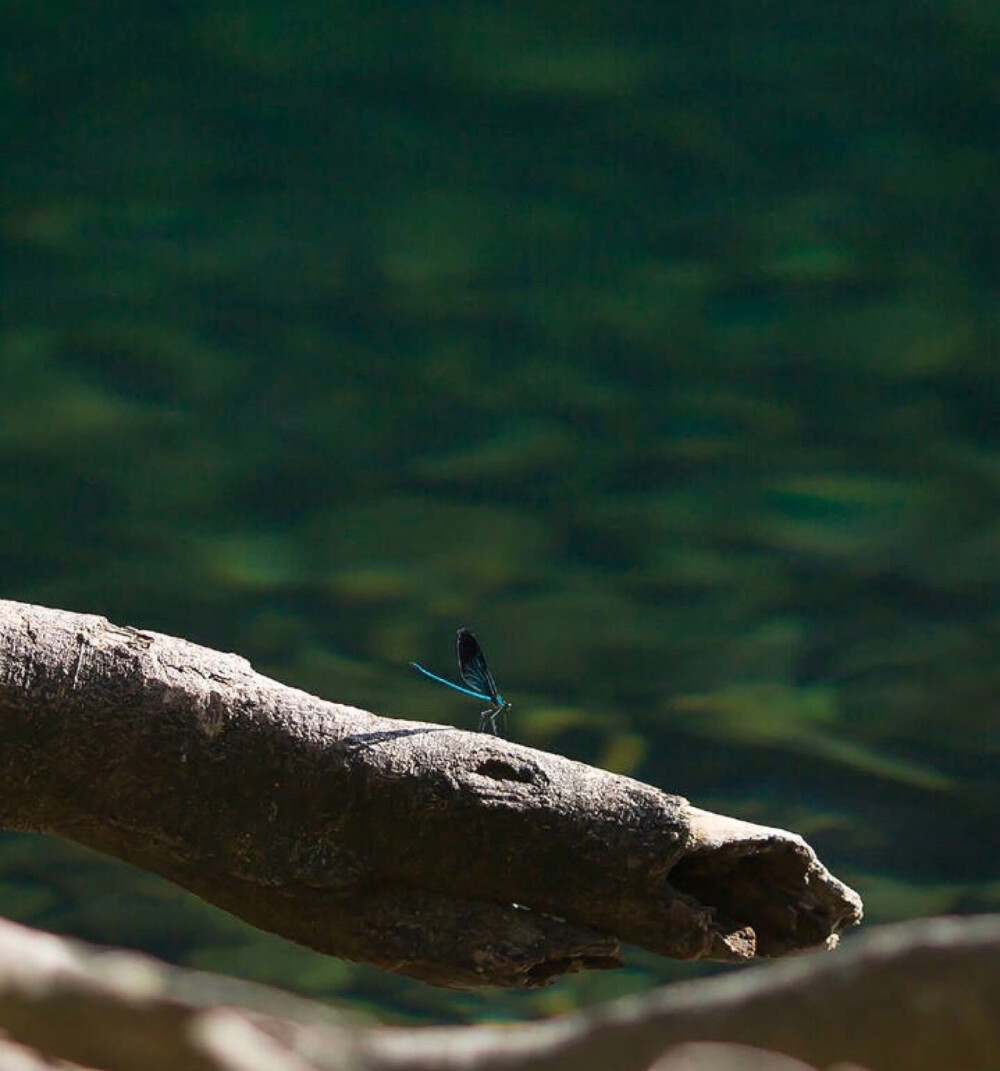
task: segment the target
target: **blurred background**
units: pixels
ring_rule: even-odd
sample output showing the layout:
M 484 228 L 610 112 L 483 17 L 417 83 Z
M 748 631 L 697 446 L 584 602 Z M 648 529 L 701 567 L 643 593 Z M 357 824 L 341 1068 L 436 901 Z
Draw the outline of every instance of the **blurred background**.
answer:
M 863 893 L 869 922 L 1000 908 L 997 823 L 1000 690 L 1000 168 L 1000 6 L 987 0 L 905 3 L 460 3 L 320 0 L 142 3 L 7 0 L 3 15 L 0 391 L 0 574 L 2 596 L 91 613 L 238 653 L 283 682 L 385 715 L 475 726 L 480 705 L 417 677 L 409 659 L 452 677 L 456 627 L 474 628 L 512 710 L 512 738 L 642 779 L 714 810 L 802 832 L 833 871 Z M 544 1015 L 706 970 L 633 952 L 627 971 L 571 979 L 539 994 L 452 994 L 311 953 L 251 929 L 158 879 L 52 839 L 0 836 L 0 913 L 39 927 L 148 951 L 171 961 L 260 979 L 396 1021 L 457 1021 Z

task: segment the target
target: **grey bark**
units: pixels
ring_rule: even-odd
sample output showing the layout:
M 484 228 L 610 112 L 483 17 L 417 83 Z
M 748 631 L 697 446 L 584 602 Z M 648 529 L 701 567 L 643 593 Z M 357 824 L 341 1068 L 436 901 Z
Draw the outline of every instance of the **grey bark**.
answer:
M 169 967 L 136 954 L 100 950 L 0 921 L 0 1061 L 9 1043 L 41 1058 L 57 1058 L 108 1071 L 486 1071 L 646 1071 L 654 1066 L 685 1071 L 785 1067 L 781 1060 L 756 1051 L 778 1052 L 817 1068 L 846 1067 L 883 1071 L 982 1071 L 1000 1067 L 1000 987 L 995 983 L 1000 950 L 1000 915 L 969 919 L 930 919 L 883 927 L 851 942 L 836 956 L 814 954 L 751 968 L 731 976 L 682 983 L 542 1022 L 503 1026 L 427 1028 L 377 1028 L 355 1023 L 327 1007 L 255 985 Z M 691 1049 L 691 1040 L 716 1042 Z M 747 1045 L 760 1057 L 751 1064 Z M 692 1050 L 703 1058 L 692 1065 Z
M 831 875 L 800 836 L 704 812 L 683 799 L 639 782 L 500 739 L 437 725 L 385 719 L 284 686 L 254 672 L 246 660 L 150 631 L 113 625 L 101 618 L 0 600 L 0 828 L 57 834 L 158 873 L 262 928 L 318 950 L 447 986 L 534 986 L 573 970 L 620 966 L 619 939 L 670 957 L 738 961 L 831 944 L 861 917 L 861 898 Z

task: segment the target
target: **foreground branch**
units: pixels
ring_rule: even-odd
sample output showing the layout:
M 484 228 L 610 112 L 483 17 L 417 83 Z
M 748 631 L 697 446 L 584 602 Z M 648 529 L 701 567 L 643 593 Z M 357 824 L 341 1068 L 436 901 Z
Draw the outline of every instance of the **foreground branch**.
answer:
M 930 919 L 881 928 L 851 942 L 838 956 L 812 955 L 750 969 L 734 976 L 683 983 L 539 1023 L 497 1027 L 366 1028 L 336 1014 L 330 1008 L 263 987 L 165 966 L 138 954 L 102 951 L 0 920 L 0 1063 L 7 1043 L 28 1046 L 42 1068 L 54 1057 L 109 1071 L 244 1071 L 252 1067 L 280 1071 L 645 1071 L 655 1065 L 657 1071 L 785 1069 L 785 1061 L 763 1053 L 753 1062 L 745 1046 L 786 1054 L 815 1067 L 847 1066 L 875 1071 L 980 1071 L 997 1067 L 1000 1048 L 1000 990 L 995 981 L 1000 948 L 1000 915 L 969 919 Z M 710 1040 L 726 1046 L 686 1046 L 690 1040 Z
M 0 601 L 0 828 L 59 834 L 165 876 L 260 927 L 319 950 L 445 985 L 539 986 L 570 970 L 620 966 L 619 940 L 682 959 L 745 960 L 831 943 L 862 914 L 859 897 L 829 874 L 806 843 L 793 834 L 714 815 L 641 783 L 483 734 L 384 718 L 310 696 L 256 674 L 244 659 L 159 634 L 111 625 L 106 619 Z

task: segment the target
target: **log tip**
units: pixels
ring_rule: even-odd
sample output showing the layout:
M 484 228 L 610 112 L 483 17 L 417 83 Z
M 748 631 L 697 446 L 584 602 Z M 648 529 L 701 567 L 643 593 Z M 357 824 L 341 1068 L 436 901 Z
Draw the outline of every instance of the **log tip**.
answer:
M 732 953 L 750 947 L 743 929 L 753 931 L 756 946 L 752 956 L 775 957 L 811 948 L 836 948 L 840 933 L 858 924 L 864 914 L 860 895 L 829 872 L 803 838 L 783 830 L 751 824 L 693 809 L 695 834 L 690 851 L 673 869 L 669 878 L 676 889 L 704 905 L 710 905 L 728 925 L 721 926 L 710 958 L 733 959 Z

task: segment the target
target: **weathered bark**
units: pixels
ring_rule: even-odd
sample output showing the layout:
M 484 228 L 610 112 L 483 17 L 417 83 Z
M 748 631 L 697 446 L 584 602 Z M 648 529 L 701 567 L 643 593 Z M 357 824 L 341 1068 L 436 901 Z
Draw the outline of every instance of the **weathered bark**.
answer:
M 620 966 L 619 939 L 671 957 L 742 960 L 835 943 L 837 933 L 860 919 L 860 898 L 828 873 L 801 837 L 711 814 L 650 786 L 490 736 L 420 723 L 390 720 L 311 696 L 256 674 L 244 659 L 155 633 L 112 625 L 102 618 L 0 601 L 0 828 L 58 834 L 157 872 L 258 926 L 322 951 L 446 985 L 538 986 L 569 970 Z
M 0 920 L 0 1031 L 6 1043 L 26 1046 L 31 1053 L 113 1071 L 409 1071 L 642 1071 L 654 1067 L 668 1071 L 715 1071 L 786 1066 L 779 1059 L 753 1061 L 745 1046 L 781 1053 L 820 1068 L 846 1065 L 878 1071 L 985 1071 L 1000 1067 L 1000 987 L 995 983 L 1000 949 L 1000 915 L 968 919 L 929 919 L 881 928 L 853 941 L 836 956 L 815 954 L 752 968 L 735 975 L 680 984 L 542 1022 L 505 1026 L 426 1028 L 369 1028 L 337 1015 L 330 1008 L 263 987 L 165 966 L 138 954 L 98 950 Z M 718 1046 L 689 1046 L 691 1040 L 714 1041 Z

